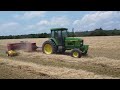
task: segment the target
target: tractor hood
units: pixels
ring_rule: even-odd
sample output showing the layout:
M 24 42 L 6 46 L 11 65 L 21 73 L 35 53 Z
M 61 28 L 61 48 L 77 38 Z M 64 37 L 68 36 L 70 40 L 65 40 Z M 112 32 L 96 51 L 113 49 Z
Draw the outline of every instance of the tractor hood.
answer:
M 82 41 L 84 40 L 79 38 L 73 37 L 67 37 L 66 36 L 65 41 Z

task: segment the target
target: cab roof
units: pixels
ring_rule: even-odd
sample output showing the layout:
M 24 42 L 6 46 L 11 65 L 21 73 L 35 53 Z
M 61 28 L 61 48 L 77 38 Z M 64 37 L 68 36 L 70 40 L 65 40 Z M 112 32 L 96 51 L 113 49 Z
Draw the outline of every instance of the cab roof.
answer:
M 65 30 L 69 30 L 66 28 L 53 28 L 50 30 L 58 31 L 59 30 L 63 30 L 61 31 Z

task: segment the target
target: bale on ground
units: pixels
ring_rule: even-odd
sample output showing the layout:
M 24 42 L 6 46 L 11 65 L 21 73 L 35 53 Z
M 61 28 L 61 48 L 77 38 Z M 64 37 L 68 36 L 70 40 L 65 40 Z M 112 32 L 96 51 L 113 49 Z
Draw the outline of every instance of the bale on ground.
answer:
M 10 51 L 6 51 L 6 53 L 7 55 L 12 57 L 13 56 L 17 56 L 19 54 L 17 52 L 13 50 L 8 50 Z

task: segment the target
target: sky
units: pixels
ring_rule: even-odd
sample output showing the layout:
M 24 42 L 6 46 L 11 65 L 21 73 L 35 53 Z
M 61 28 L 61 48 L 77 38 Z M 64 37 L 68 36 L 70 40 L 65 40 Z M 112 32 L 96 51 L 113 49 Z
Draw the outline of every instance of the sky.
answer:
M 53 28 L 60 28 L 62 27 L 70 29 L 68 30 L 71 31 L 72 31 L 72 28 L 74 28 L 74 31 L 90 31 L 100 27 L 107 30 L 114 29 L 120 29 L 120 15 L 119 11 L 0 11 L 0 36 L 13 35 L 33 34 L 40 33 L 50 33 L 50 29 Z

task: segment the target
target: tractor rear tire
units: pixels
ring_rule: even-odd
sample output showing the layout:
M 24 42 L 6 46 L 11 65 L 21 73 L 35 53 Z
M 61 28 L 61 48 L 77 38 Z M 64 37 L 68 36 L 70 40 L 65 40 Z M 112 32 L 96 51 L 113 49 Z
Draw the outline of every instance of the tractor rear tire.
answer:
M 57 47 L 54 42 L 53 42 L 49 40 L 47 41 L 45 41 L 42 46 L 42 52 L 46 54 L 55 54 L 57 51 Z
M 78 49 L 73 49 L 71 52 L 71 56 L 77 58 L 81 58 L 82 54 L 82 52 Z

